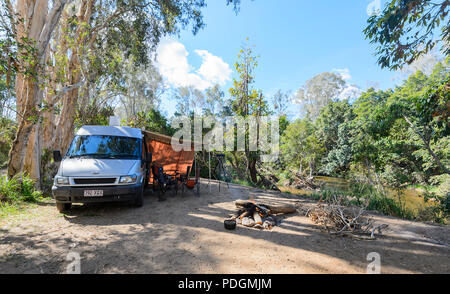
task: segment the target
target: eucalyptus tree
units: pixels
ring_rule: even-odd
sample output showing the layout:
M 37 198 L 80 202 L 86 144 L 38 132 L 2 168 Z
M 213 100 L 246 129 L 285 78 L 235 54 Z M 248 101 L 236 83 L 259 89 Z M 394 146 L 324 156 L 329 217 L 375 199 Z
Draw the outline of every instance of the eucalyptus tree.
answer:
M 225 94 L 218 84 L 217 84 L 205 90 L 205 103 L 203 109 L 204 114 L 206 115 L 219 116 L 219 114 L 223 111 L 224 103 L 224 98 Z
M 150 53 L 157 45 L 161 37 L 167 34 L 175 34 L 184 29 L 190 28 L 195 35 L 204 25 L 201 9 L 207 4 L 204 0 L 74 0 L 41 0 L 2 0 L 0 43 L 2 50 L 0 63 L 2 73 L 16 72 L 15 86 L 17 119 L 18 123 L 17 132 L 9 153 L 8 176 L 24 171 L 39 178 L 41 154 L 42 150 L 60 149 L 64 150 L 70 142 L 78 105 L 87 105 L 89 94 L 106 75 L 108 80 L 123 79 L 120 74 L 116 75 L 117 57 L 123 54 L 127 60 L 132 55 L 137 65 L 147 65 Z M 238 11 L 240 0 L 225 0 Z M 24 163 L 27 157 L 29 164 Z
M 313 120 L 317 118 L 322 108 L 332 101 L 338 99 L 340 93 L 344 90 L 345 82 L 339 74 L 327 72 L 324 72 L 312 78 L 305 83 L 305 85 L 298 89 L 294 98 L 296 103 L 300 104 L 306 114 Z
M 250 117 L 254 117 L 258 120 L 260 116 L 265 116 L 269 114 L 268 104 L 262 92 L 254 87 L 255 79 L 255 70 L 258 65 L 258 56 L 254 55 L 252 47 L 246 43 L 238 53 L 238 60 L 235 64 L 235 68 L 238 76 L 233 79 L 233 85 L 229 90 L 231 97 L 231 107 L 234 115 L 246 119 Z M 244 151 L 231 152 L 234 159 L 234 165 L 236 169 L 244 161 L 248 180 L 254 184 L 258 183 L 258 174 L 257 165 L 260 160 L 260 153 L 256 151 L 250 151 L 249 136 L 250 129 L 246 123 L 245 130 L 245 142 Z M 259 127 L 258 125 L 257 136 L 257 141 L 259 141 Z
M 277 91 L 272 97 L 272 101 L 274 110 L 277 116 L 279 117 L 283 116 L 287 116 L 289 111 L 288 112 L 290 101 L 291 103 L 291 91 L 287 91 L 277 90 Z

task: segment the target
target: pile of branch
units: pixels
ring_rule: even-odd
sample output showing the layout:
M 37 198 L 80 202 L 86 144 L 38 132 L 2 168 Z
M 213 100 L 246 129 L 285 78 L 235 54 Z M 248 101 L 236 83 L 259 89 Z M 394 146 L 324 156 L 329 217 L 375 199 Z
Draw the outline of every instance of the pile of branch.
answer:
M 389 226 L 385 224 L 375 226 L 373 218 L 367 216 L 366 211 L 366 207 L 347 207 L 342 205 L 342 201 L 335 196 L 333 196 L 331 201 L 325 204 L 324 203 L 320 203 L 315 207 L 306 212 L 306 216 L 310 218 L 313 222 L 322 226 L 325 230 L 334 234 L 341 234 L 361 239 L 372 240 L 376 239 L 375 232 L 381 235 L 383 230 Z
M 314 183 L 314 178 L 312 177 L 306 177 L 301 174 L 297 172 L 293 172 L 293 176 L 289 180 L 289 182 L 285 185 L 296 189 L 309 190 L 316 190 L 320 188 L 318 184 Z
M 257 186 L 263 187 L 269 190 L 278 191 L 280 191 L 277 185 L 279 179 L 275 174 L 277 173 L 275 172 L 269 168 L 267 168 L 260 164 L 257 169 L 257 173 L 260 179 L 258 183 L 257 182 Z
M 231 219 L 235 219 L 237 223 L 247 227 L 252 227 L 262 229 L 270 229 L 277 225 L 278 221 L 277 220 L 276 215 L 292 213 L 296 212 L 295 206 L 291 205 L 276 205 L 264 203 L 256 203 L 252 201 L 238 200 L 234 202 L 238 210 L 232 217 Z

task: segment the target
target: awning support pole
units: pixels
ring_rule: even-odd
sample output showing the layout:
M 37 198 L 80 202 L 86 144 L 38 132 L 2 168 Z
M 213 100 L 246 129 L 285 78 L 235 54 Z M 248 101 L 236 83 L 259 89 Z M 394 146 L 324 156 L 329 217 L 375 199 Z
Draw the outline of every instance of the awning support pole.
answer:
M 211 156 L 210 151 L 208 151 L 209 161 L 209 188 L 211 194 L 211 161 L 210 163 Z

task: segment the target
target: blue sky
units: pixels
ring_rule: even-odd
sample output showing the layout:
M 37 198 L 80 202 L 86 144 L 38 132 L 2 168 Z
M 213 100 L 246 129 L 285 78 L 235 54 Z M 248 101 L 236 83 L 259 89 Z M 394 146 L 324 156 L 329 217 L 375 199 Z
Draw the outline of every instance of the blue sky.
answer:
M 367 9 L 372 0 L 282 0 L 278 1 L 268 0 L 242 0 L 240 12 L 236 15 L 231 6 L 227 7 L 224 0 L 207 1 L 208 6 L 203 10 L 206 27 L 195 36 L 188 30 L 181 32 L 180 36 L 163 40 L 158 52 L 165 52 L 164 59 L 159 60 L 163 69 L 163 75 L 170 86 L 178 86 L 179 75 L 185 75 L 185 83 L 205 88 L 209 83 L 219 82 L 227 95 L 235 75 L 234 64 L 240 49 L 248 36 L 250 45 L 255 45 L 254 52 L 259 55 L 259 65 L 255 73 L 256 77 L 255 87 L 262 90 L 269 97 L 279 89 L 295 91 L 309 79 L 318 74 L 326 71 L 341 70 L 346 73 L 347 83 L 358 86 L 362 91 L 372 86 L 382 89 L 393 87 L 396 73 L 379 67 L 374 56 L 375 48 L 365 39 L 362 31 L 366 27 Z M 161 107 L 170 115 L 173 113 L 174 101 L 165 101 Z M 168 70 L 164 71 L 164 62 L 169 63 Z M 181 70 L 177 67 L 183 63 Z

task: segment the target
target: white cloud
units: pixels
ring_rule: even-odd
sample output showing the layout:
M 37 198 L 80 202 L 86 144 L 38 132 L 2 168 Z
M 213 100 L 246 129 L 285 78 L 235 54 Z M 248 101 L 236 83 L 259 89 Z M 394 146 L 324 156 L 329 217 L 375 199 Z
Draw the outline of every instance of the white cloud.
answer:
M 351 80 L 352 78 L 350 74 L 350 70 L 347 68 L 343 69 L 333 69 L 333 73 L 334 72 L 340 75 L 341 75 L 342 79 L 346 81 Z
M 353 85 L 347 84 L 341 93 L 339 94 L 338 98 L 339 100 L 350 99 L 348 100 L 353 101 L 357 98 L 362 94 L 362 90 L 358 87 L 355 85 Z
M 353 84 L 349 84 L 349 81 L 353 79 L 348 68 L 343 68 L 345 69 L 333 69 L 332 71 L 340 75 L 342 78 L 346 83 L 342 91 L 337 98 L 340 100 L 348 99 L 351 101 L 355 100 L 357 98 L 362 94 L 362 90 L 357 86 Z
M 216 84 L 224 85 L 230 78 L 232 72 L 228 64 L 224 62 L 221 58 L 216 56 L 205 50 L 195 50 L 195 53 L 199 55 L 202 59 L 202 63 L 199 69 L 195 71 L 188 61 L 188 53 L 184 45 L 181 43 L 171 39 L 162 40 L 157 49 L 157 63 L 161 74 L 167 81 L 171 85 L 177 87 L 184 87 L 191 86 L 200 90 L 204 90 Z
M 194 50 L 202 59 L 202 64 L 197 72 L 206 80 L 216 84 L 224 85 L 230 78 L 232 71 L 227 63 L 226 63 L 219 57 L 213 55 L 205 50 Z

